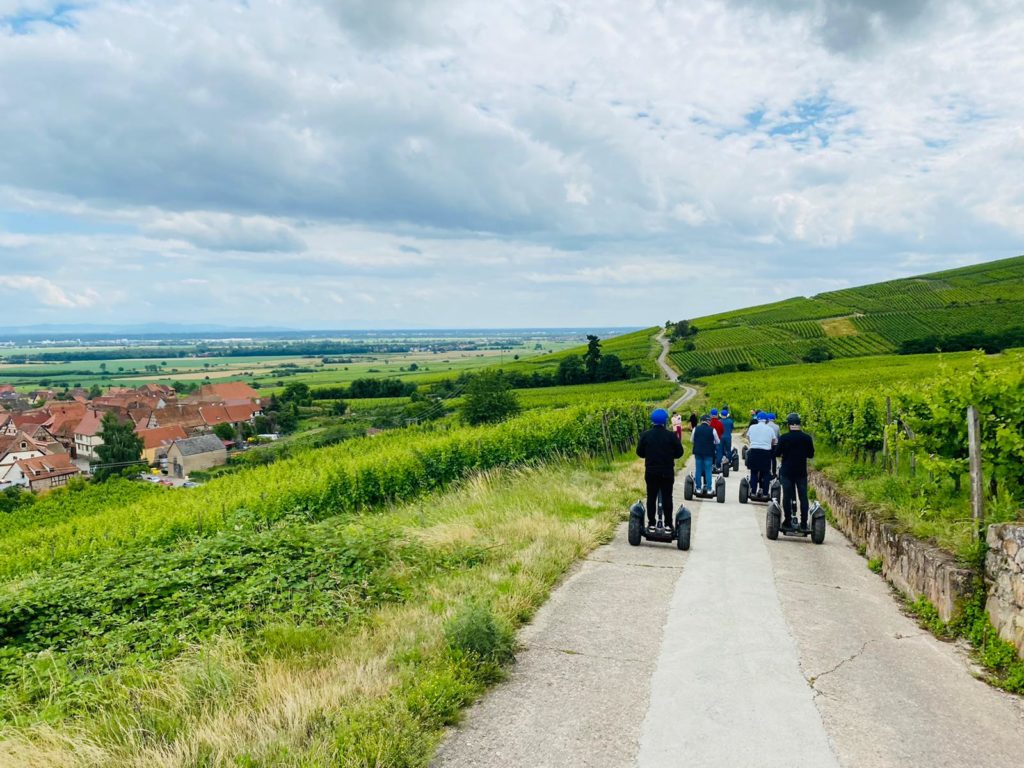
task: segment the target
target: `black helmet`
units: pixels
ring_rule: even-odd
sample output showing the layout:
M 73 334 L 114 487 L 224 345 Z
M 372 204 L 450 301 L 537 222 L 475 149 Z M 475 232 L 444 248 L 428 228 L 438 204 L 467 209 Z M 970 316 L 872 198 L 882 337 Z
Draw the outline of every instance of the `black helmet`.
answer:
M 786 421 L 787 425 L 801 425 L 801 420 L 799 414 L 794 412 L 792 412 L 787 415 Z

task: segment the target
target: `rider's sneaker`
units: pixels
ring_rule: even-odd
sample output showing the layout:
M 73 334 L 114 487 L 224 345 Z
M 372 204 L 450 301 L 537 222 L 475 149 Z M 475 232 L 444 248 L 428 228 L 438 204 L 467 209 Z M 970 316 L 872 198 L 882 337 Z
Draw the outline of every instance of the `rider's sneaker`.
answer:
M 793 520 L 787 518 L 783 521 L 781 525 L 780 530 L 785 531 L 792 531 L 796 530 L 796 528 Z
M 807 523 L 805 521 L 799 525 L 799 532 L 803 534 L 810 534 L 811 530 Z
M 673 528 L 673 523 L 671 519 L 666 519 L 665 521 L 664 528 L 668 530 L 672 530 Z

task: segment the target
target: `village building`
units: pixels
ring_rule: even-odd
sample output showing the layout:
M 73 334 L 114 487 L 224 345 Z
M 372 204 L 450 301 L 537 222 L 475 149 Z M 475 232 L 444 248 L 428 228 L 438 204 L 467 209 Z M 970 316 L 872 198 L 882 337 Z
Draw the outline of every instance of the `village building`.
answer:
M 73 464 L 71 457 L 66 454 L 57 454 L 18 460 L 12 473 L 12 484 L 25 486 L 34 492 L 41 492 L 66 485 L 71 478 L 80 474 L 80 470 Z
M 74 437 L 75 453 L 78 458 L 90 460 L 98 458 L 96 450 L 103 442 L 99 435 L 102 425 L 103 412 L 92 409 L 88 409 L 83 417 L 74 429 Z
M 196 402 L 205 403 L 238 404 L 260 403 L 260 393 L 244 382 L 237 381 L 202 385 L 193 398 Z
M 221 440 L 214 435 L 207 434 L 173 442 L 168 449 L 167 454 L 169 473 L 178 478 L 183 478 L 196 471 L 202 471 L 227 463 L 227 450 Z
M 14 435 L 0 436 L 0 490 L 7 488 L 15 484 L 15 478 L 20 478 L 20 473 L 17 469 L 17 462 L 22 460 L 41 457 L 47 454 L 45 448 L 34 441 L 26 434 L 20 431 Z
M 143 441 L 143 449 L 142 458 L 148 465 L 155 465 L 167 457 L 168 449 L 174 441 L 187 439 L 188 435 L 179 424 L 151 429 L 137 429 L 136 432 Z

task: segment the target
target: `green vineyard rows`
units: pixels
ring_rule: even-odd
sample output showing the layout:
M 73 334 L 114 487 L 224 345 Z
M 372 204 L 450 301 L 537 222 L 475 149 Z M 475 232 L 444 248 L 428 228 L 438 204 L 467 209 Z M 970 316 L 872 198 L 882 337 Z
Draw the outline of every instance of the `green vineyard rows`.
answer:
M 928 348 L 933 337 L 938 347 L 942 338 L 1004 333 L 1024 328 L 1024 256 L 945 272 L 820 294 L 811 298 L 799 297 L 757 307 L 693 319 L 698 334 L 673 345 L 673 360 L 684 376 L 703 376 L 740 365 L 763 368 L 799 362 L 819 345 L 835 358 L 878 355 L 898 351 L 903 343 L 916 341 Z M 683 344 L 692 344 L 696 349 L 686 350 Z
M 118 504 L 74 509 L 51 526 L 39 527 L 27 520 L 20 526 L 9 526 L 0 541 L 0 575 L 9 576 L 99 550 L 129 547 L 138 543 L 157 543 L 232 526 L 266 525 L 291 514 L 314 520 L 409 498 L 443 487 L 473 471 L 557 457 L 599 453 L 606 448 L 602 415 L 607 414 L 608 439 L 620 448 L 631 442 L 646 423 L 646 408 L 629 397 L 630 405 L 589 404 L 557 411 L 536 411 L 496 426 L 431 431 L 425 428 L 389 432 L 375 438 L 354 439 L 328 448 L 308 450 L 278 462 L 233 474 L 187 492 L 168 490 L 133 498 L 129 494 Z M 32 508 L 42 515 L 51 515 L 48 505 L 61 503 L 67 496 L 52 494 Z

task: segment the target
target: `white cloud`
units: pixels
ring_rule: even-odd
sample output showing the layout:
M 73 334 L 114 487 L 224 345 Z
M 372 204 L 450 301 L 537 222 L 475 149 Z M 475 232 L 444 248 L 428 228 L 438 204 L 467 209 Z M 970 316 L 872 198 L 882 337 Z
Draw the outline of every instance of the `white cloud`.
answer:
M 680 314 L 674 291 L 655 289 L 638 305 L 602 292 L 641 290 L 651 275 L 698 284 L 706 264 L 738 263 L 776 286 L 815 285 L 891 276 L 900 254 L 916 254 L 906 270 L 938 268 L 967 253 L 993 259 L 1020 251 L 1024 125 L 1024 19 L 1019 0 L 711 0 L 568 3 L 545 0 L 497 0 L 484 6 L 459 0 L 251 0 L 243 5 L 232 0 L 99 0 L 72 10 L 73 28 L 41 21 L 15 31 L 14 14 L 44 16 L 58 4 L 42 0 L 0 0 L 0 185 L 0 274 L 31 268 L 56 287 L 89 283 L 105 297 L 124 290 L 123 316 L 154 320 L 143 297 L 174 288 L 176 305 L 210 322 L 233 319 L 257 296 L 288 303 L 290 324 L 320 325 L 324 306 L 340 307 L 332 293 L 361 311 L 338 321 L 385 322 L 393 302 L 421 324 L 516 324 L 597 322 L 644 323 Z M 714 310 L 723 297 L 695 291 L 692 313 Z M 44 306 L 72 320 L 81 308 L 65 287 L 67 301 Z M 228 288 L 214 304 L 203 286 Z
M 78 292 L 71 292 L 62 288 L 51 281 L 39 276 L 28 275 L 6 276 L 0 275 L 0 288 L 13 292 L 24 292 L 33 296 L 42 306 L 65 309 L 86 309 L 94 306 L 100 299 L 100 295 L 94 290 L 86 287 Z

